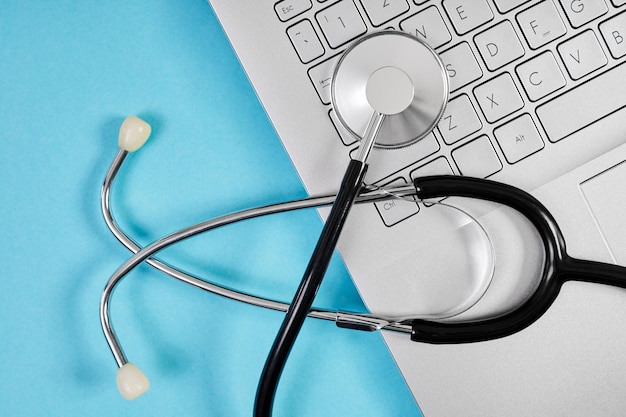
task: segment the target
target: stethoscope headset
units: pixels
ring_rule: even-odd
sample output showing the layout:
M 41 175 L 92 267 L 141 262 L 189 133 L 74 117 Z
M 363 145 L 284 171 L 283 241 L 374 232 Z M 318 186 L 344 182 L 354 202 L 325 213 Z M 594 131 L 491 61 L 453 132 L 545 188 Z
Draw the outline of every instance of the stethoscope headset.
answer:
M 120 149 L 106 175 L 101 194 L 102 209 L 107 225 L 121 243 L 134 253 L 110 278 L 102 294 L 100 305 L 100 318 L 105 337 L 119 368 L 117 376 L 118 387 L 124 398 L 133 399 L 147 391 L 149 383 L 144 374 L 126 358 L 111 324 L 109 306 L 114 289 L 129 271 L 144 262 L 181 281 L 207 291 L 254 305 L 287 312 L 268 357 L 260 380 L 255 403 L 255 417 L 270 416 L 279 378 L 306 316 L 335 321 L 339 327 L 370 331 L 382 329 L 410 333 L 411 341 L 438 344 L 456 344 L 493 340 L 519 332 L 539 319 L 555 301 L 563 284 L 568 281 L 584 281 L 626 288 L 626 267 L 574 258 L 567 254 L 564 237 L 553 216 L 535 197 L 515 187 L 490 180 L 459 176 L 434 176 L 415 178 L 412 185 L 373 187 L 364 184 L 368 157 L 373 147 L 390 148 L 409 146 L 429 134 L 442 117 L 448 98 L 448 79 L 442 61 L 431 48 L 416 38 L 402 32 L 384 31 L 361 38 L 346 50 L 335 68 L 332 83 L 332 102 L 339 119 L 350 132 L 361 139 L 357 157 L 350 161 L 337 195 L 319 196 L 238 212 L 191 226 L 142 247 L 118 227 L 111 212 L 109 191 L 127 155 L 139 149 L 150 136 L 151 127 L 132 115 L 121 125 L 119 140 Z M 398 319 L 380 316 L 313 309 L 312 305 L 352 205 L 398 198 L 408 198 L 422 201 L 446 197 L 463 197 L 493 202 L 512 208 L 524 216 L 537 231 L 543 246 L 543 265 L 535 290 L 526 300 L 512 310 L 494 317 L 457 321 L 412 317 Z M 292 302 L 287 304 L 233 291 L 194 276 L 154 258 L 159 251 L 198 234 L 240 221 L 281 212 L 328 205 L 332 207 L 312 256 Z

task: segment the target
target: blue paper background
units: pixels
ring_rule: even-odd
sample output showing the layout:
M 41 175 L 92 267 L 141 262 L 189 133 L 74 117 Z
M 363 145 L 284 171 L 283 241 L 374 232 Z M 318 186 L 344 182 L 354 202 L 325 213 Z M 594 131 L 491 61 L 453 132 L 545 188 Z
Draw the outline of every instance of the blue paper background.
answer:
M 115 386 L 116 367 L 100 330 L 97 304 L 106 280 L 129 255 L 106 229 L 99 211 L 99 186 L 116 151 L 118 127 L 127 114 L 136 114 L 152 123 L 154 135 L 144 149 L 128 158 L 112 195 L 118 221 L 144 244 L 181 227 L 235 210 L 305 196 L 302 185 L 253 92 L 208 4 L 203 0 L 118 0 L 96 1 L 3 0 L 0 10 L 0 213 L 1 228 L 0 317 L 0 416 L 251 416 L 258 377 L 283 315 L 236 303 L 178 283 L 144 266 L 130 274 L 118 289 L 112 303 L 113 321 L 127 355 L 151 377 L 151 392 L 131 403 L 121 399 Z M 338 329 L 333 324 L 308 320 L 290 358 L 276 398 L 275 416 L 410 416 L 420 414 L 379 334 L 370 334 Z M 167 259 L 224 285 L 290 301 L 322 225 L 315 211 L 277 216 L 226 228 L 192 240 L 162 255 Z M 364 308 L 340 261 L 334 260 L 316 305 L 353 311 Z

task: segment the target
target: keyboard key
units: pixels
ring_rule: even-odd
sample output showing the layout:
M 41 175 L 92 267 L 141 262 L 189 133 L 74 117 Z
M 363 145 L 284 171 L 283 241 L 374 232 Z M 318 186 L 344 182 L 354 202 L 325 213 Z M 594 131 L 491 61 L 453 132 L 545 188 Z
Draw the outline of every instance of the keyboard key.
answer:
M 462 95 L 450 101 L 449 101 L 438 127 L 445 143 L 452 144 L 476 132 L 482 128 L 482 124 L 468 96 Z
M 411 171 L 410 175 L 411 179 L 414 179 L 420 177 L 435 175 L 454 175 L 453 171 L 445 157 L 439 157 L 434 160 Z
M 566 85 L 566 80 L 558 64 L 551 51 L 546 52 L 518 66 L 516 69 L 517 74 L 528 96 L 531 101 L 536 101 L 561 88 Z
M 626 106 L 626 64 L 622 64 L 596 77 L 572 90 L 565 93 L 537 108 L 537 115 L 550 141 L 556 142 L 608 115 Z M 597 94 L 599 90 L 607 94 Z
M 509 21 L 506 20 L 475 36 L 474 41 L 488 69 L 493 71 L 511 62 L 524 55 L 525 51 L 513 27 Z
M 551 0 L 545 0 L 532 7 L 517 14 L 517 21 L 529 45 L 532 49 L 536 49 L 558 38 L 567 32 L 566 28 L 559 15 L 559 13 Z
M 557 48 L 566 68 L 572 79 L 577 80 L 609 63 L 593 31 L 587 30 L 581 34 L 561 44 Z
M 509 73 L 505 73 L 475 88 L 474 93 L 480 107 L 487 120 L 492 123 L 522 108 L 524 103 Z
M 422 40 L 433 48 L 437 48 L 451 41 L 452 37 L 438 9 L 434 6 L 431 6 L 426 9 L 404 20 L 400 24 L 400 28 L 404 31 L 413 35 Z
M 419 209 L 417 202 L 400 199 L 393 199 L 374 203 L 377 210 L 383 222 L 386 226 L 390 227 L 418 213 Z M 397 178 L 397 179 L 384 185 L 405 185 L 408 183 L 402 178 Z
M 331 104 L 331 81 L 335 67 L 341 56 L 342 55 L 337 55 L 311 68 L 308 72 L 308 74 L 321 100 L 325 104 Z
M 426 164 L 421 166 L 414 170 L 410 173 L 410 177 L 413 181 L 415 178 L 434 175 L 454 175 L 453 171 L 445 157 L 439 157 L 434 160 Z M 430 206 L 435 203 L 443 200 L 447 197 L 443 197 L 441 198 L 436 198 L 423 200 L 423 202 L 426 206 Z
M 571 24 L 575 29 L 605 14 L 608 10 L 604 0 L 559 0 Z
M 626 0 L 612 0 L 612 3 L 616 6 L 621 6 L 625 4 L 626 4 Z
M 311 23 L 309 20 L 304 20 L 287 29 L 287 33 L 298 55 L 303 63 L 308 63 L 324 54 L 324 48 L 319 40 Z
M 544 147 L 544 143 L 534 123 L 528 114 L 525 114 L 494 130 L 494 134 L 498 143 L 501 148 L 508 163 L 513 164 L 540 150 Z
M 482 77 L 483 73 L 470 47 L 467 43 L 464 42 L 440 54 L 442 60 L 447 71 L 450 83 L 450 90 L 452 92 Z
M 600 31 L 609 49 L 612 56 L 616 59 L 626 55 L 626 13 L 622 13 L 600 24 Z M 626 0 L 622 3 L 626 5 Z
M 281 21 L 286 21 L 291 19 L 299 15 L 312 7 L 312 4 L 310 0 L 283 0 L 275 4 L 274 9 L 278 16 Z
M 370 20 L 374 26 L 379 26 L 404 13 L 409 10 L 409 6 L 406 0 L 360 0 Z
M 491 142 L 487 136 L 482 136 L 452 151 L 452 156 L 458 167 L 461 174 L 467 176 L 485 178 L 494 174 L 502 169 L 502 165 Z
M 493 19 L 494 15 L 489 5 L 486 0 L 444 0 L 443 5 L 452 23 L 458 34 L 462 35 L 472 30 Z
M 316 14 L 316 18 L 329 44 L 333 48 L 337 48 L 366 32 L 367 29 L 353 1 L 349 0 L 343 0 L 321 11 Z
M 348 146 L 356 143 L 358 139 L 347 130 L 343 124 L 339 119 L 334 109 L 330 109 L 329 116 L 340 138 L 344 145 Z
M 494 0 L 496 6 L 501 13 L 504 13 L 509 11 L 529 1 L 530 0 Z

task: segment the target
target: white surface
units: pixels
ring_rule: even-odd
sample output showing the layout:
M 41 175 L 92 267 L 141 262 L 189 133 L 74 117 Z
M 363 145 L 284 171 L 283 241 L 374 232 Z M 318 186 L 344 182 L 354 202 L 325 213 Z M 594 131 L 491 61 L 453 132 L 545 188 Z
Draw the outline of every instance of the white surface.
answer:
M 549 313 L 527 331 L 504 340 L 472 345 L 444 347 L 420 345 L 408 341 L 407 336 L 385 333 L 388 344 L 426 416 L 525 416 L 529 415 L 606 416 L 622 415 L 626 402 L 622 389 L 626 366 L 619 349 L 626 344 L 626 336 L 618 318 L 626 315 L 624 294 L 621 290 L 581 284 L 568 284 Z M 281 27 L 263 23 L 277 21 L 272 9 L 268 16 L 265 5 L 249 0 L 245 6 L 228 9 L 229 0 L 213 0 L 218 5 L 233 42 L 241 46 L 238 51 L 245 68 L 257 67 L 249 75 L 310 194 L 335 191 L 349 154 L 329 121 L 328 107 L 323 104 Z M 598 172 L 589 173 L 587 178 L 560 175 L 624 143 L 624 111 L 618 111 L 583 133 L 575 134 L 557 143 L 547 142 L 543 126 L 538 127 L 547 147 L 535 154 L 495 174 L 493 178 L 530 190 L 554 212 L 564 231 L 571 255 L 609 261 L 610 255 L 581 197 L 578 184 Z M 418 257 L 437 256 L 430 251 L 429 238 L 444 234 L 419 214 L 401 222 L 402 228 L 386 228 L 374 207 L 354 207 L 339 244 L 340 251 L 368 307 L 374 311 L 389 301 L 381 298 L 379 289 L 389 275 L 385 263 L 391 263 L 404 275 L 398 279 L 423 278 Z M 488 311 L 502 312 L 524 299 L 533 288 L 532 278 L 539 263 L 532 233 L 510 234 L 508 228 L 517 224 L 498 210 L 489 215 L 499 219 L 491 232 L 496 240 L 498 275 L 477 305 L 464 314 L 480 316 Z M 483 72 L 473 50 L 473 33 L 445 45 L 439 52 L 451 81 L 452 96 L 465 93 L 476 106 L 474 88 Z M 510 20 L 521 23 L 528 36 L 536 29 L 555 30 L 546 36 L 523 38 L 534 47 L 560 37 L 562 21 L 559 12 L 552 1 L 543 1 L 515 11 Z M 449 148 L 436 130 L 432 141 L 440 150 L 408 166 L 397 166 L 396 171 L 386 172 L 388 179 L 407 178 L 419 167 L 443 158 L 458 172 L 450 157 L 451 152 L 464 142 Z M 446 274 L 455 266 L 444 262 L 427 274 L 449 280 L 455 277 Z M 293 53 L 277 65 L 267 58 L 268 52 L 260 46 L 270 40 L 270 55 L 280 56 L 286 48 Z M 555 125 L 565 126 L 577 117 L 572 105 L 572 112 L 561 112 L 554 120 Z M 373 150 L 371 161 L 373 171 L 376 159 L 393 161 L 392 151 Z M 513 63 L 502 70 L 513 74 L 513 85 L 523 95 Z M 484 124 L 483 131 L 465 140 L 469 142 L 484 133 L 490 136 L 497 125 Z M 557 20 L 545 21 L 536 13 L 545 6 Z M 400 293 L 398 303 L 414 308 L 416 304 Z M 253 27 L 265 39 L 251 39 L 246 28 Z M 525 100 L 527 107 L 523 110 L 534 116 L 536 104 Z M 302 17 L 315 22 L 321 15 L 307 11 Z M 276 80 L 290 87 L 277 94 Z M 497 157 L 504 160 L 497 145 L 494 150 Z M 339 48 L 331 50 L 328 58 L 340 52 Z M 457 2 L 444 1 L 443 6 L 450 7 Z M 538 52 L 528 49 L 529 59 Z M 449 25 L 448 12 L 441 15 Z M 535 18 L 540 27 L 529 25 Z M 417 6 L 416 13 L 429 6 Z M 529 273 L 519 279 L 520 270 Z M 535 189 L 552 180 L 548 187 Z M 465 84 L 473 82 L 467 89 L 460 90 Z M 420 146 L 429 137 L 412 146 Z M 326 2 L 323 7 L 339 4 Z M 569 79 L 566 89 L 574 83 Z

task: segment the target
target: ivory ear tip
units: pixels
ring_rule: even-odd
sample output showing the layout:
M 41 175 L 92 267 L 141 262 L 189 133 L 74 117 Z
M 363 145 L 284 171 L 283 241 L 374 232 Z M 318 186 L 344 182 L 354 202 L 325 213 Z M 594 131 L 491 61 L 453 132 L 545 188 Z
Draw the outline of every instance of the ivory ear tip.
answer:
M 120 128 L 118 141 L 118 145 L 123 149 L 129 152 L 134 152 L 143 146 L 150 136 L 151 132 L 151 125 L 136 116 L 128 116 L 123 122 Z
M 132 363 L 126 363 L 120 368 L 118 370 L 116 378 L 119 391 L 124 398 L 128 400 L 133 400 L 147 392 L 149 388 L 149 380 L 141 370 Z

